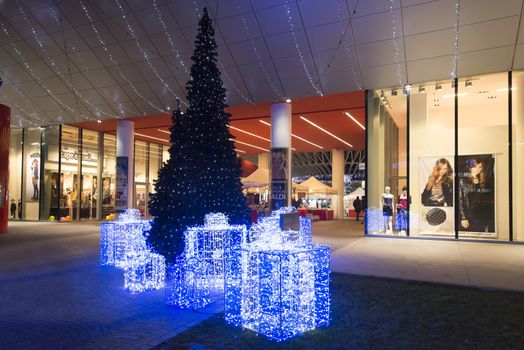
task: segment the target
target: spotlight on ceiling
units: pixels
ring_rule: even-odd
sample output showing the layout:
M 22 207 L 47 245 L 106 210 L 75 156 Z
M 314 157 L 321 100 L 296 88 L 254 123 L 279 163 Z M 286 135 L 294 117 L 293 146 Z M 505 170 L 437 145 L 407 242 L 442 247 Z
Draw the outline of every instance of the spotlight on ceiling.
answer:
M 419 86 L 419 90 L 418 88 L 419 93 L 425 93 L 426 91 L 426 90 L 425 86 Z
M 391 95 L 393 96 L 397 96 L 398 95 L 398 91 L 396 89 L 392 89 L 391 91 Z
M 440 84 L 436 84 L 435 89 L 437 91 L 441 91 L 442 89 L 442 85 Z
M 284 101 L 287 103 L 291 103 L 292 102 L 291 99 L 288 98 Z
M 383 91 L 381 91 L 380 98 L 381 101 L 384 101 L 385 100 L 385 96 Z
M 103 123 L 102 122 L 102 121 L 98 119 L 96 122 L 99 124 Z
M 455 87 L 455 80 L 453 80 L 451 84 L 451 88 L 454 89 Z
M 472 81 L 471 80 L 467 80 L 465 83 L 465 87 L 472 87 Z

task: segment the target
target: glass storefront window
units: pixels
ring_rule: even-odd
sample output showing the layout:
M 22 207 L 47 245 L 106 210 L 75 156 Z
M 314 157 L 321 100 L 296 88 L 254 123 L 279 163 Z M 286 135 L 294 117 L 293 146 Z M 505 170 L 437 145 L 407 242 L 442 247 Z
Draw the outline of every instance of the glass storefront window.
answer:
M 155 192 L 155 183 L 158 177 L 158 172 L 163 164 L 161 164 L 162 158 L 162 145 L 155 144 L 151 143 L 149 150 L 149 187 L 148 185 L 149 191 L 147 201 L 149 204 L 149 194 Z
M 59 214 L 58 210 L 60 203 L 59 189 L 58 182 L 59 178 L 58 174 L 59 170 L 59 152 L 60 148 L 59 143 L 60 126 L 50 126 L 42 129 L 42 151 L 41 162 L 44 168 L 43 181 L 40 202 L 40 218 L 43 220 L 50 219 L 59 220 Z
M 141 141 L 135 141 L 135 151 L 134 155 L 135 167 L 135 207 L 140 210 L 142 216 L 146 216 L 146 209 L 148 186 L 148 173 L 147 173 L 149 169 L 148 164 L 148 143 Z
M 421 236 L 455 237 L 454 216 L 454 179 L 455 127 L 454 110 L 455 106 L 454 89 L 451 80 L 427 83 L 423 85 L 414 86 L 411 90 L 410 102 L 410 194 L 412 201 L 410 208 L 410 235 Z
M 458 160 L 457 169 L 459 185 L 458 212 L 459 237 L 509 240 L 508 216 L 509 210 L 508 179 L 508 77 L 507 73 L 502 73 L 475 77 L 459 83 L 458 102 Z
M 102 219 L 109 219 L 110 215 L 114 214 L 115 192 L 116 170 L 116 139 L 114 135 L 104 134 L 104 143 L 103 145 L 104 153 L 102 175 L 102 184 L 101 191 L 102 205 L 101 209 L 102 213 Z
M 521 180 L 524 178 L 524 72 L 513 72 L 512 79 L 512 137 L 513 171 L 513 236 L 515 241 L 524 241 L 524 217 L 522 213 L 524 209 L 524 181 Z
M 13 214 L 10 210 L 10 219 L 22 220 L 22 173 L 23 155 L 22 157 L 23 150 L 23 129 L 12 129 L 10 135 L 9 173 L 9 182 L 8 186 L 9 194 L 9 207 L 11 207 L 11 203 L 15 203 L 16 209 Z
M 41 149 L 41 128 L 29 128 L 24 130 L 23 175 L 23 192 L 24 194 L 22 199 L 23 203 L 22 218 L 26 220 L 39 220 L 39 202 L 41 182 L 41 165 L 40 161 Z
M 80 213 L 80 219 L 98 219 L 97 206 L 98 193 L 99 151 L 98 149 L 99 141 L 98 131 L 83 130 L 82 135 L 82 173 Z
M 77 220 L 79 216 L 80 193 L 79 164 L 80 155 L 79 148 L 79 129 L 70 126 L 64 125 L 62 129 L 61 162 L 60 187 L 61 194 L 60 197 L 60 220 Z
M 370 95 L 368 102 L 368 142 L 367 147 L 368 171 L 368 190 L 366 222 L 367 233 L 376 234 L 406 235 L 407 217 L 404 212 L 397 210 L 402 208 L 404 195 L 403 190 L 407 183 L 407 96 L 401 88 L 384 91 L 378 91 Z

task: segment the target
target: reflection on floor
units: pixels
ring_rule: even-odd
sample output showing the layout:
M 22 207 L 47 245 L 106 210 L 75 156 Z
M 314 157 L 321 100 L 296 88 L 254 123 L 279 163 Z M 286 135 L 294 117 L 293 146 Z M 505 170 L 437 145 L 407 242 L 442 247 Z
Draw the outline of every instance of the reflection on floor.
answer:
M 139 348 L 149 348 L 200 322 L 221 309 L 221 305 L 213 304 L 200 312 L 177 311 L 164 305 L 163 290 L 134 295 L 124 291 L 122 272 L 116 268 L 99 266 L 99 229 L 97 224 L 53 223 L 16 223 L 10 223 L 10 234 L 0 236 L 0 338 L 4 348 L 34 348 L 38 339 L 38 348 L 76 348 L 80 347 L 101 348 Z M 493 288 L 524 290 L 524 245 L 369 237 L 364 237 L 362 224 L 353 220 L 314 222 L 314 240 L 328 244 L 332 247 L 332 270 L 336 272 L 448 283 Z

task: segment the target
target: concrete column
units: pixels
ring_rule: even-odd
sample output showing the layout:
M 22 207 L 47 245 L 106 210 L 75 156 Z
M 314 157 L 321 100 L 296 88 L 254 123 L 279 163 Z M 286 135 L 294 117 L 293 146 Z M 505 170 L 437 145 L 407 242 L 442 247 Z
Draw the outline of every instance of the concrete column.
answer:
M 259 153 L 258 156 L 258 168 L 263 169 L 269 169 L 269 153 Z
M 9 168 L 9 156 L 10 134 L 10 108 L 4 105 L 0 104 L 0 234 L 7 233 L 8 228 L 9 210 L 10 203 L 9 202 L 8 186 Z
M 271 180 L 270 193 L 270 206 L 272 210 L 291 205 L 291 138 L 292 116 L 292 108 L 290 103 L 276 103 L 271 106 L 271 145 L 270 158 L 271 162 L 270 173 Z
M 134 122 L 127 120 L 117 120 L 117 135 L 116 154 L 117 158 L 116 163 L 116 188 L 115 211 L 117 214 L 122 212 L 129 208 L 133 208 L 134 198 Z
M 332 149 L 332 187 L 337 191 L 336 200 L 334 204 L 334 218 L 339 219 L 344 219 L 344 184 L 345 162 L 344 149 Z

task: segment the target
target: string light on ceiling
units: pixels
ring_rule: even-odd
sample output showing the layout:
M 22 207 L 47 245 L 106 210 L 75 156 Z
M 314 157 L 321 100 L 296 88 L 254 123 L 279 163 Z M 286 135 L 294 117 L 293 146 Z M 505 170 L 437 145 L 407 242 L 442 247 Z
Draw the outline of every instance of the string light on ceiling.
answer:
M 127 28 L 137 47 L 142 54 L 147 64 L 157 78 L 175 98 L 178 98 L 183 105 L 188 106 L 187 102 L 177 95 L 169 85 L 160 75 L 157 69 L 153 65 L 146 51 L 144 50 L 137 37 L 134 30 L 130 24 L 127 17 L 124 7 L 120 4 L 119 0 L 115 0 L 116 5 L 118 6 L 122 14 L 122 18 L 123 18 Z
M 224 65 L 218 57 L 217 58 L 217 65 L 219 66 L 221 74 L 225 77 L 228 82 L 230 87 L 245 101 L 250 104 L 255 104 L 253 100 L 244 95 L 236 85 L 232 79 L 228 74 L 226 70 Z M 195 9 L 197 20 L 200 18 L 201 12 L 199 8 L 197 0 L 193 0 L 193 2 Z M 209 13 L 210 17 L 212 15 L 210 11 Z M 230 91 L 226 91 L 227 94 Z M 216 21 L 214 21 L 215 23 L 216 25 Z
M 337 0 L 336 4 L 337 10 L 337 16 L 339 20 L 339 28 L 341 31 L 342 36 L 341 37 L 341 41 L 344 41 L 344 38 L 347 32 L 348 28 L 351 28 L 352 24 L 351 13 L 348 13 L 348 22 L 346 27 L 344 27 L 344 19 L 342 15 L 342 7 L 341 0 Z M 351 52 L 347 43 L 344 47 L 344 52 L 348 59 L 349 65 L 353 75 L 354 80 L 359 90 L 363 90 L 363 86 L 360 75 L 359 75 L 355 66 Z
M 252 49 L 255 54 L 257 58 L 258 64 L 264 74 L 266 80 L 275 94 L 281 101 L 284 97 L 276 87 L 273 83 L 271 78 L 264 64 L 263 64 L 261 56 L 257 48 L 253 37 L 250 33 L 245 16 L 241 14 L 241 18 L 247 37 L 250 37 L 250 42 Z
M 455 79 L 456 77 L 457 79 L 457 67 L 459 52 L 459 31 L 460 9 L 460 0 L 457 0 L 455 6 L 455 20 L 454 27 L 455 31 L 454 46 L 454 56 L 452 64 L 451 78 Z
M 167 38 L 172 50 L 179 62 L 184 72 L 188 75 L 189 75 L 189 71 L 182 58 L 179 51 L 176 48 L 173 40 L 170 34 L 167 29 L 167 26 L 157 5 L 156 0 L 153 0 L 153 5 L 157 14 L 159 20 L 162 25 L 164 30 L 164 34 Z
M 19 58 L 22 64 L 26 70 L 49 95 L 55 102 L 64 108 L 72 113 L 73 115 L 77 113 L 75 111 L 73 108 L 66 104 L 54 94 L 51 91 L 42 81 L 38 75 L 36 74 L 12 39 L 10 34 L 6 27 L 5 27 L 4 23 L 0 22 L 0 27 L 7 38 L 11 46 Z
M 54 71 L 59 77 L 73 93 L 75 95 L 75 99 L 77 110 L 77 114 L 79 114 L 82 119 L 91 119 L 84 115 L 81 110 L 76 98 L 80 98 L 85 104 L 94 109 L 96 114 L 98 115 L 101 113 L 109 117 L 113 117 L 113 115 L 100 110 L 98 107 L 91 103 L 88 99 L 84 98 L 80 92 L 72 85 L 72 80 L 67 78 L 61 71 L 55 61 L 50 55 L 39 38 L 35 29 L 31 21 L 24 10 L 19 0 L 17 0 L 18 9 L 22 16 L 24 20 L 28 25 L 31 30 L 32 36 L 37 45 L 44 54 L 46 59 L 50 64 Z
M 87 9 L 87 8 L 82 0 L 79 0 L 81 6 L 84 12 L 90 23 L 91 28 L 95 34 L 99 43 L 100 43 L 102 47 L 104 52 L 106 52 L 110 61 L 114 65 L 114 69 L 118 72 L 120 76 L 129 86 L 136 95 L 145 102 L 153 108 L 158 111 L 164 113 L 168 113 L 164 109 L 158 106 L 142 95 L 128 77 L 124 74 L 108 48 L 105 42 L 102 38 L 100 33 L 95 25 L 94 20 Z
M 299 46 L 297 38 L 295 32 L 295 27 L 293 21 L 293 19 L 289 5 L 287 0 L 284 6 L 286 10 L 287 19 L 290 30 L 294 43 L 296 49 L 299 56 L 300 61 L 308 79 L 310 84 L 314 89 L 318 95 L 323 96 L 323 92 L 318 88 L 313 79 L 305 62 L 303 54 Z
M 400 86 L 404 86 L 403 77 L 401 69 L 400 56 L 400 49 L 399 44 L 397 38 L 397 21 L 394 10 L 395 0 L 390 0 L 389 10 L 392 17 L 393 28 L 392 29 L 392 38 L 393 42 L 394 54 L 395 66 L 396 72 Z

